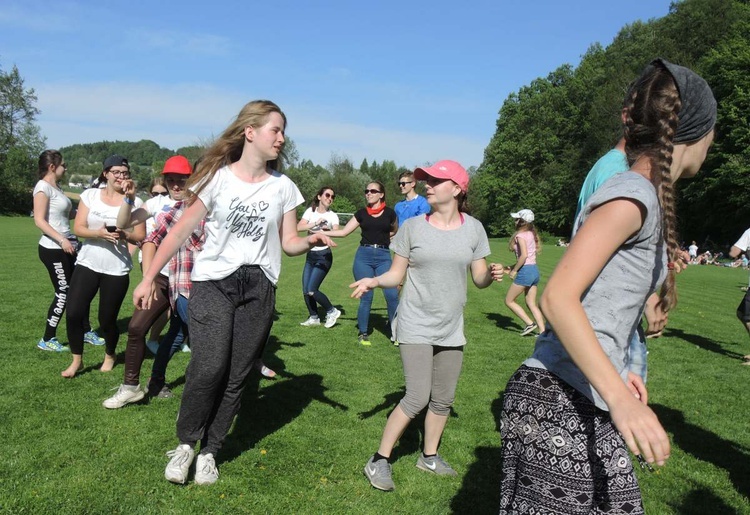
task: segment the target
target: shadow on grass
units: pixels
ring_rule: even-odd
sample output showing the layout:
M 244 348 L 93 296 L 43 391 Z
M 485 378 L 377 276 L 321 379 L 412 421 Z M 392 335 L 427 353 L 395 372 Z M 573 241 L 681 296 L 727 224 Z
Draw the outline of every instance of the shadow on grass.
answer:
M 742 360 L 742 354 L 725 349 L 720 343 L 700 335 L 687 333 L 680 329 L 678 329 L 667 327 L 664 332 L 664 337 L 672 337 L 680 339 L 709 351 L 735 359 Z
M 226 440 L 218 459 L 219 463 L 232 461 L 246 451 L 253 448 L 260 440 L 282 428 L 297 418 L 312 401 L 318 401 L 345 412 L 349 407 L 326 397 L 325 393 L 327 388 L 323 386 L 323 376 L 316 374 L 309 374 L 297 376 L 286 372 L 286 378 L 265 386 L 259 393 L 260 374 L 253 373 L 250 377 L 243 396 L 242 405 L 235 421 L 233 430 Z
M 743 448 L 734 442 L 720 437 L 698 426 L 686 422 L 682 412 L 662 405 L 655 404 L 650 406 L 665 428 L 673 434 L 674 444 L 697 459 L 710 463 L 727 471 L 730 480 L 734 485 L 737 492 L 746 497 L 750 497 L 750 450 Z M 714 509 L 716 505 L 707 497 L 696 499 L 693 513 L 729 513 Z M 702 509 L 697 508 L 702 505 Z
M 502 329 L 506 329 L 517 328 L 519 331 L 524 328 L 516 321 L 516 319 L 497 312 L 486 312 L 482 314 L 484 314 L 490 321 L 494 322 L 496 327 Z
M 371 417 L 385 410 L 388 410 L 389 414 L 396 406 L 403 397 L 405 393 L 405 386 L 402 386 L 398 391 L 385 395 L 383 402 L 375 406 L 371 409 L 367 411 L 358 413 L 358 417 L 363 420 Z
M 707 513 L 726 514 L 733 514 L 737 512 L 711 491 L 707 489 L 703 488 L 702 489 L 694 490 L 689 493 L 676 508 L 675 512 L 684 515 L 703 515 Z
M 503 401 L 503 391 L 491 404 L 491 411 L 495 421 L 498 445 L 491 447 L 478 447 L 474 449 L 475 460 L 464 475 L 461 487 L 451 502 L 451 513 L 458 514 L 497 514 L 500 504 L 500 419 Z

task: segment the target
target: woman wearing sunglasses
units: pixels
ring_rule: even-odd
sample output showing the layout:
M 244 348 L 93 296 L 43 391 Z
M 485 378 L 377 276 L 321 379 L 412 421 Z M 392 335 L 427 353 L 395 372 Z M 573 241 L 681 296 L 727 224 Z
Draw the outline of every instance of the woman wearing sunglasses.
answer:
M 68 298 L 67 315 L 67 330 L 72 358 L 72 364 L 62 372 L 62 377 L 73 378 L 83 366 L 82 360 L 85 326 L 88 322 L 89 308 L 94 297 L 99 291 L 99 323 L 105 342 L 105 358 L 100 370 L 104 372 L 111 371 L 115 363 L 115 353 L 119 335 L 117 319 L 122 302 L 129 286 L 129 273 L 132 268 L 132 262 L 127 243 L 139 243 L 145 236 L 145 226 L 140 222 L 131 229 L 123 230 L 117 228 L 116 222 L 120 206 L 126 199 L 122 185 L 130 179 L 130 167 L 127 159 L 118 155 L 112 155 L 103 162 L 104 170 L 93 187 L 84 191 L 81 195 L 73 230 L 77 236 L 85 239 L 78 256 L 75 272 L 72 276 Z M 139 198 L 132 201 L 139 207 L 143 203 Z
M 170 309 L 169 278 L 169 267 L 167 263 L 157 274 L 155 280 L 157 295 L 148 309 L 141 309 L 134 312 L 128 327 L 128 341 L 125 360 L 124 381 L 115 395 L 102 402 L 105 408 L 114 409 L 121 408 L 127 404 L 139 401 L 145 396 L 144 390 L 139 387 L 140 369 L 145 356 L 146 346 L 146 332 Z M 133 181 L 124 182 L 125 198 L 121 204 L 117 219 L 117 227 L 130 227 L 150 220 L 155 228 L 155 219 L 158 214 L 169 212 L 178 201 L 182 200 L 186 192 L 185 185 L 192 172 L 190 164 L 184 156 L 177 155 L 167 159 L 162 172 L 169 195 L 156 194 L 146 201 L 142 207 L 133 210 L 136 188 Z M 175 346 L 181 345 L 184 338 L 183 331 L 178 332 L 174 342 Z M 173 320 L 177 325 L 181 327 L 180 321 Z M 160 190 L 152 186 L 151 192 Z M 168 389 L 161 396 L 168 396 Z M 158 394 L 162 392 L 152 392 Z
M 302 278 L 303 297 L 310 317 L 299 325 L 306 326 L 313 326 L 320 325 L 320 320 L 317 308 L 318 303 L 326 310 L 325 327 L 330 329 L 335 324 L 341 313 L 338 309 L 333 306 L 326 295 L 321 292 L 319 288 L 330 270 L 333 262 L 333 254 L 328 246 L 315 246 L 308 252 Z M 335 197 L 333 189 L 327 186 L 323 186 L 316 195 L 310 207 L 305 211 L 297 225 L 297 231 L 306 231 L 310 234 L 320 231 L 339 230 L 339 219 L 337 214 L 330 209 Z
M 375 181 L 369 183 L 364 191 L 367 206 L 357 211 L 343 229 L 326 233 L 332 237 L 345 237 L 361 226 L 362 237 L 353 262 L 353 273 L 355 280 L 374 277 L 388 271 L 392 262 L 389 248 L 390 240 L 398 230 L 397 216 L 394 210 L 385 205 L 385 188 L 382 183 Z M 361 295 L 357 318 L 358 342 L 362 345 L 369 346 L 369 319 L 373 296 L 373 292 L 369 291 Z M 398 305 L 398 291 L 395 286 L 383 290 L 387 305 L 389 328 L 394 319 Z M 391 340 L 397 343 L 392 334 Z

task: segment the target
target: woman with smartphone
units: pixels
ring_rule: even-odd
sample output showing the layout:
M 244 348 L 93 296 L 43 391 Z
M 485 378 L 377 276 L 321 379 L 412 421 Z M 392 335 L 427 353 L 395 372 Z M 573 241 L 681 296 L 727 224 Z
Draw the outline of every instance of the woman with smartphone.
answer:
M 83 366 L 82 360 L 84 337 L 84 326 L 93 297 L 99 292 L 99 323 L 105 342 L 105 358 L 100 370 L 104 372 L 111 371 L 115 362 L 115 352 L 119 336 L 117 318 L 121 305 L 129 286 L 129 273 L 132 268 L 132 262 L 127 243 L 137 243 L 145 237 L 145 227 L 142 222 L 127 230 L 118 230 L 115 224 L 122 202 L 132 202 L 137 209 L 143 202 L 137 198 L 130 200 L 124 196 L 122 183 L 130 178 L 130 168 L 127 158 L 114 154 L 104 161 L 104 169 L 97 182 L 101 187 L 93 187 L 82 193 L 74 225 L 74 233 L 85 240 L 80 250 L 76 267 L 71 282 L 68 300 L 67 317 L 67 330 L 72 359 L 71 365 L 62 372 L 63 377 L 72 379 Z

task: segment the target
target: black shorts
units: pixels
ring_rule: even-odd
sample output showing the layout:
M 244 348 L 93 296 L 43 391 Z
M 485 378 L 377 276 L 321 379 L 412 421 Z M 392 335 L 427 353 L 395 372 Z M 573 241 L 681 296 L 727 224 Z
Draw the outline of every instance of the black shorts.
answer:
M 736 312 L 737 318 L 741 320 L 744 324 L 750 323 L 750 290 L 748 290 L 739 305 Z

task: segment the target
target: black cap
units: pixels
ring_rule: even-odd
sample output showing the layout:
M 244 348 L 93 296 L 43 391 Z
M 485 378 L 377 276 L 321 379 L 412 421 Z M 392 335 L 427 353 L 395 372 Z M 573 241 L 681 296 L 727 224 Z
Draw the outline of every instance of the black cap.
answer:
M 124 166 L 129 168 L 129 164 L 127 159 L 119 155 L 115 154 L 110 156 L 104 161 L 103 166 L 105 170 L 110 168 L 114 166 Z

